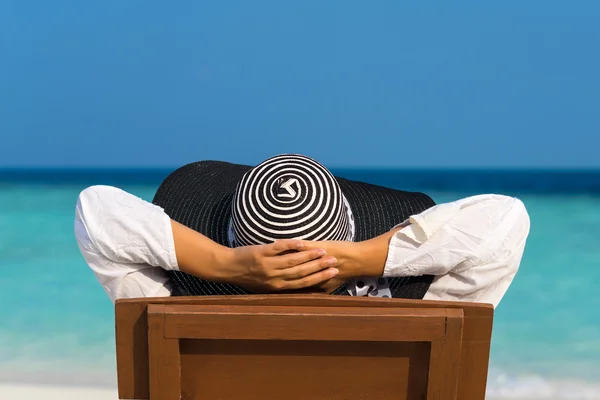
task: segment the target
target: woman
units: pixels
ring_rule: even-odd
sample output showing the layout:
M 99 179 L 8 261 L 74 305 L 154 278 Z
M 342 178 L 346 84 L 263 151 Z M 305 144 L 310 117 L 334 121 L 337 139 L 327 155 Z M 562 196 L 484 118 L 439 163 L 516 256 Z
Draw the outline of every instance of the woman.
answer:
M 82 254 L 111 299 L 152 296 L 258 293 L 303 290 L 345 295 L 487 302 L 497 306 L 517 272 L 529 231 L 529 218 L 522 201 L 499 195 L 480 195 L 437 206 L 425 194 L 405 192 L 336 178 L 321 164 L 302 155 L 281 155 L 267 160 L 253 168 L 221 162 L 202 162 L 189 164 L 175 171 L 163 182 L 151 204 L 113 187 L 93 186 L 80 193 L 76 210 L 75 233 Z

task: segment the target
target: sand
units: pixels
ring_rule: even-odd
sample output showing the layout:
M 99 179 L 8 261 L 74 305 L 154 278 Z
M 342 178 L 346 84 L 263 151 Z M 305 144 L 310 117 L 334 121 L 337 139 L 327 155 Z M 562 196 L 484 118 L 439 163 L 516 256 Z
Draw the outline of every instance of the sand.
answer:
M 8 384 L 2 383 L 0 386 L 0 399 L 33 400 L 118 400 L 116 389 L 87 387 L 59 386 L 24 384 Z M 563 400 L 556 398 L 536 397 L 535 400 Z M 507 398 L 489 397 L 485 400 L 503 400 Z M 510 400 L 528 400 L 533 398 L 515 398 L 511 397 Z
M 6 384 L 2 383 L 0 386 L 0 399 L 31 400 L 117 400 L 118 398 L 116 389 L 105 388 L 62 386 L 56 386 L 21 384 Z

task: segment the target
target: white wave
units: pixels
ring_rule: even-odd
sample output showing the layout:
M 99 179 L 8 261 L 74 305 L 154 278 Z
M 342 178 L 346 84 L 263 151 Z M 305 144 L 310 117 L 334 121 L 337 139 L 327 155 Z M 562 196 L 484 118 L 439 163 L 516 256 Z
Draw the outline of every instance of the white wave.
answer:
M 0 382 L 18 382 L 30 384 L 50 384 L 116 387 L 116 367 L 113 353 L 105 353 L 101 355 L 96 353 L 83 358 L 87 360 L 83 363 L 81 358 L 76 360 L 68 357 L 61 359 L 33 359 L 23 358 L 0 361 Z M 486 399 L 491 400 L 523 400 L 527 399 L 548 400 L 600 400 L 600 382 L 595 382 L 583 380 L 552 378 L 534 374 L 512 374 L 492 367 L 489 374 Z
M 600 384 L 584 381 L 580 381 L 569 379 L 552 379 L 536 375 L 512 375 L 502 371 L 494 369 L 490 369 L 487 387 L 486 397 L 496 399 L 539 399 L 584 400 L 600 400 Z

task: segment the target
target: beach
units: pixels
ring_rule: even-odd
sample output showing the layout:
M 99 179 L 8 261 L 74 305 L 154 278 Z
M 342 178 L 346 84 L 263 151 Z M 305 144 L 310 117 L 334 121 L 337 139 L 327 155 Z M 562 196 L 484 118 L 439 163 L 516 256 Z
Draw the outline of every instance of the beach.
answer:
M 0 384 L 0 399 L 31 400 L 114 400 L 118 398 L 116 389 L 105 388 L 85 387 L 37 385 L 25 384 Z
M 575 185 L 589 186 L 589 181 L 600 180 L 573 175 L 543 180 L 557 186 L 535 188 L 525 191 L 522 186 L 514 187 L 513 174 L 498 175 L 485 180 L 478 174 L 459 176 L 455 179 L 438 172 L 427 172 L 413 177 L 387 172 L 346 173 L 347 178 L 428 192 L 438 204 L 482 192 L 500 192 L 515 195 L 522 199 L 529 211 L 532 227 L 519 273 L 495 313 L 488 385 L 488 399 L 578 399 L 587 400 L 600 399 L 600 325 L 597 321 L 600 298 L 595 294 L 600 276 L 597 234 L 600 230 L 600 198 L 598 193 L 587 193 Z M 114 308 L 79 252 L 73 236 L 73 212 L 78 193 L 90 183 L 113 184 L 147 200 L 151 200 L 160 180 L 168 171 L 153 176 L 129 174 L 132 179 L 120 181 L 119 175 L 82 177 L 56 176 L 50 185 L 18 179 L 0 184 L 0 260 L 4 273 L 0 278 L 0 306 L 4 320 L 0 328 L 0 399 L 117 399 L 115 369 Z M 473 187 L 466 187 L 459 191 L 448 191 L 442 184 L 457 186 L 468 183 L 471 178 Z M 444 180 L 429 187 L 418 187 L 419 181 Z M 560 234 L 562 227 L 577 226 L 566 234 Z M 499 187 L 480 186 L 481 182 L 492 182 Z
M 20 384 L 0 384 L 0 399 L 37 400 L 41 399 L 46 400 L 114 400 L 118 399 L 117 390 L 109 388 L 85 387 L 59 386 L 42 385 Z M 590 393 L 589 397 L 584 394 L 580 397 L 557 397 L 550 395 L 549 397 L 542 394 L 539 396 L 533 396 L 517 397 L 510 395 L 501 397 L 493 396 L 487 396 L 485 400 L 528 400 L 533 398 L 539 400 L 571 400 L 575 399 L 588 400 L 594 400 L 599 398 Z

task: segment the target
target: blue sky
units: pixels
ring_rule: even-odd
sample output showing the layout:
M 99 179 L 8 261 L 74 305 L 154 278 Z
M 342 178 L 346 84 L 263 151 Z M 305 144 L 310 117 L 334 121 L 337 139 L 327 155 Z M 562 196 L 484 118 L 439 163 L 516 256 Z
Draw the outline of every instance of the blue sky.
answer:
M 309 0 L 305 1 L 150 1 L 0 0 L 0 166 L 175 166 L 201 159 L 219 159 L 252 164 L 276 153 L 295 152 L 311 155 L 329 166 L 442 167 L 600 167 L 600 50 L 600 1 L 512 1 L 494 2 Z

